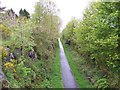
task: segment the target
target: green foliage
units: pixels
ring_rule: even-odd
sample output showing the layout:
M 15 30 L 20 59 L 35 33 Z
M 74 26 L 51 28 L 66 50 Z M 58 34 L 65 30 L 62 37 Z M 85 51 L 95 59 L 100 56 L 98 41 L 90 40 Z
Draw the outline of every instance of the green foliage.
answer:
M 69 39 L 71 43 L 70 45 L 73 46 L 76 51 L 79 52 L 80 55 L 85 58 L 86 62 L 90 62 L 102 71 L 104 77 L 105 76 L 107 75 L 106 79 L 107 78 L 109 82 L 115 78 L 113 74 L 110 73 L 113 72 L 117 74 L 120 69 L 118 64 L 120 59 L 119 56 L 120 55 L 119 50 L 120 45 L 119 44 L 120 35 L 119 34 L 119 28 L 118 30 L 119 24 L 119 19 L 118 21 L 119 15 L 119 7 L 120 3 L 116 2 L 92 2 L 89 8 L 85 9 L 84 16 L 82 21 L 77 21 L 80 23 L 77 23 L 75 28 L 72 28 L 73 25 L 70 23 L 74 23 L 74 20 L 68 23 L 67 27 L 64 29 L 63 34 L 63 39 L 67 42 Z M 115 84 L 113 85 L 109 83 L 110 85 L 114 87 L 117 86 L 118 88 L 118 84 L 117 79 Z M 104 69 L 106 69 L 106 73 L 104 73 Z M 111 78 L 113 79 L 110 79 Z
M 28 11 L 27 12 L 25 8 L 24 10 L 21 9 L 20 8 L 19 15 L 27 18 L 30 18 L 30 15 Z
M 54 59 L 52 68 L 54 69 L 52 69 L 51 82 L 52 83 L 51 86 L 53 88 L 63 88 L 62 77 L 61 69 L 60 62 L 60 50 L 58 45 L 55 52 L 55 59 Z
M 2 39 L 6 39 L 10 37 L 11 32 L 10 28 L 2 24 L 0 24 L 0 27 L 2 35 Z
M 96 87 L 99 88 L 108 88 L 109 86 L 108 81 L 107 83 L 107 79 L 104 78 L 99 80 L 96 82 Z
M 25 9 L 23 10 L 21 9 L 19 13 L 20 15 L 17 17 L 15 17 L 13 11 L 9 11 L 13 14 L 10 14 L 10 15 L 6 12 L 2 14 L 0 13 L 1 18 L 2 16 L 2 21 L 0 25 L 0 28 L 2 28 L 2 34 L 3 38 L 2 42 L 2 46 L 0 46 L 0 49 L 2 49 L 2 54 L 4 54 L 6 55 L 0 56 L 1 57 L 2 57 L 3 66 L 3 70 L 5 74 L 10 88 L 37 88 L 35 87 L 42 88 L 49 88 L 53 86 L 51 85 L 54 81 L 51 84 L 52 78 L 49 77 L 51 76 L 53 72 L 52 73 L 53 67 L 52 69 L 54 56 L 55 52 L 55 49 L 57 42 L 59 26 L 59 17 L 58 17 L 56 8 L 54 3 L 50 1 L 49 2 L 44 0 L 45 4 L 41 1 L 36 3 L 35 8 L 35 14 L 34 12 L 32 16 L 30 19 L 30 15 Z M 12 60 L 16 62 L 14 64 L 12 61 L 8 62 L 6 60 L 8 53 L 6 54 L 5 47 L 8 46 L 9 46 L 11 51 L 12 52 L 16 54 L 16 50 L 18 54 L 19 54 L 15 60 Z M 31 49 L 35 49 L 34 50 L 38 57 L 33 61 L 32 60 L 28 55 L 28 54 Z M 40 20 L 40 22 L 36 22 Z
M 59 23 L 60 22 L 59 18 L 57 14 L 56 8 L 54 3 L 50 1 L 44 0 L 45 1 L 41 0 L 40 1 L 36 3 L 35 8 L 35 12 L 32 16 L 32 20 L 34 24 L 33 35 L 36 45 L 37 43 L 36 49 L 37 47 L 37 51 L 40 55 L 39 56 L 40 58 L 43 57 L 47 59 L 49 57 L 53 58 L 54 48 L 58 37 Z

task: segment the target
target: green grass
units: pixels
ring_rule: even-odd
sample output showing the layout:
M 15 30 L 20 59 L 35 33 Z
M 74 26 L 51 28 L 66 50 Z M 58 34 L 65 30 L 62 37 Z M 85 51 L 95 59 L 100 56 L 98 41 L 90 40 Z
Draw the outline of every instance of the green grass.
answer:
M 64 44 L 63 47 L 64 45 L 64 50 L 69 63 L 71 69 L 75 79 L 77 83 L 79 88 L 92 88 L 93 87 L 90 82 L 86 79 L 84 74 L 81 72 L 79 68 L 81 67 L 77 67 L 80 65 L 78 65 L 78 61 L 80 61 L 78 56 L 76 56 L 78 55 L 73 52 L 73 49 L 71 52 L 69 48 L 67 48 Z
M 63 88 L 62 77 L 60 65 L 60 51 L 59 46 L 56 50 L 55 59 L 54 58 L 53 68 L 52 81 L 52 88 Z
M 38 66 L 42 69 L 38 69 L 40 68 L 37 69 L 42 71 L 39 71 L 40 72 L 37 71 L 35 72 L 39 72 L 37 73 L 39 74 L 37 75 L 42 74 L 43 77 L 39 79 L 40 78 L 37 79 L 33 86 L 33 87 L 38 88 L 63 88 L 62 79 L 61 69 L 60 64 L 60 55 L 59 51 L 60 51 L 58 46 L 56 46 L 55 55 L 54 60 L 50 59 L 48 61 L 44 60 L 33 62 L 34 65 L 38 67 Z M 41 68 L 45 67 L 43 66 L 46 66 L 46 70 Z M 40 80 L 43 79 L 43 81 Z

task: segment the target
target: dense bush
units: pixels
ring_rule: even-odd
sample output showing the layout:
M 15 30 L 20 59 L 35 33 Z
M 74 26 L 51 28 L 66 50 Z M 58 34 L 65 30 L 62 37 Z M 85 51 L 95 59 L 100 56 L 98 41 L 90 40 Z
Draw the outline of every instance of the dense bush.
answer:
M 68 45 L 67 41 L 71 42 L 68 44 L 73 47 L 85 60 L 93 65 L 101 71 L 102 75 L 103 75 L 99 81 L 97 81 L 98 85 L 98 87 L 119 87 L 118 82 L 118 73 L 120 69 L 119 63 L 120 57 L 119 59 L 120 51 L 119 53 L 120 45 L 120 37 L 119 26 L 120 28 L 119 21 L 120 16 L 119 18 L 120 9 L 119 7 L 120 3 L 118 2 L 93 2 L 95 3 L 91 3 L 90 7 L 86 9 L 85 10 L 83 20 L 79 21 L 81 20 L 72 19 L 68 24 L 66 28 L 64 29 L 62 37 L 66 42 Z M 105 78 L 107 79 L 104 79 Z
M 53 7 L 54 3 L 50 1 L 44 0 L 45 1 L 40 0 L 40 1 L 36 3 L 35 7 L 35 11 L 32 16 L 31 18 L 26 10 L 24 9 L 25 12 L 21 11 L 20 10 L 20 14 L 18 17 L 12 9 L 8 10 L 3 10 L 2 12 L 0 11 L 0 21 L 0 35 L 2 32 L 2 45 L 0 45 L 0 50 L 2 51 L 0 55 L 0 58 L 2 58 L 3 71 L 6 77 L 6 83 L 3 84 L 6 84 L 2 86 L 6 87 L 13 88 L 28 88 L 43 87 L 47 88 L 52 86 L 50 82 L 50 77 L 52 70 L 53 61 L 54 57 L 54 53 L 56 46 L 58 36 L 59 18 L 57 14 L 57 11 L 55 11 L 56 7 Z M 10 53 L 6 50 L 6 46 L 9 46 L 11 52 L 15 54 L 16 58 L 12 59 L 11 57 L 10 61 L 6 61 L 7 57 L 9 54 Z M 32 49 L 34 50 L 37 56 L 37 58 L 33 61 L 28 55 L 28 54 Z M 22 14 L 26 13 L 27 12 L 27 16 Z M 2 57 L 1 55 L 2 53 Z

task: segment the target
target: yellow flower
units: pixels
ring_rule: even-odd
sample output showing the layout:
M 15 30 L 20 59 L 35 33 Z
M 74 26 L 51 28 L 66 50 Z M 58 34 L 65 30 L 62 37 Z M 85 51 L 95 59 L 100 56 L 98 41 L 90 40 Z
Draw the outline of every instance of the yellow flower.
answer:
M 2 50 L 3 56 L 7 56 L 8 54 L 8 53 L 3 46 Z
M 4 65 L 7 67 L 5 68 L 10 67 L 14 67 L 14 64 L 10 62 L 6 62 Z
M 9 62 L 7 62 L 3 65 L 8 66 L 9 64 Z
M 11 63 L 10 66 L 13 67 L 15 66 Z
M 15 68 L 14 70 L 13 68 L 13 72 L 16 72 Z

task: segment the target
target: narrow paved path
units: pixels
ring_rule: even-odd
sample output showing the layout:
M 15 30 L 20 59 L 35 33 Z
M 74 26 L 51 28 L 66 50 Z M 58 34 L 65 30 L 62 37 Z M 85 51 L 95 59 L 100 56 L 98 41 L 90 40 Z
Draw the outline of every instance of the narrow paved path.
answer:
M 64 51 L 62 44 L 60 40 L 61 39 L 58 39 L 59 43 L 60 51 L 60 57 L 61 61 L 60 59 L 62 73 L 62 78 L 64 86 L 64 88 L 77 88 L 77 85 L 75 81 L 74 76 L 73 76 L 69 65 L 65 54 Z

